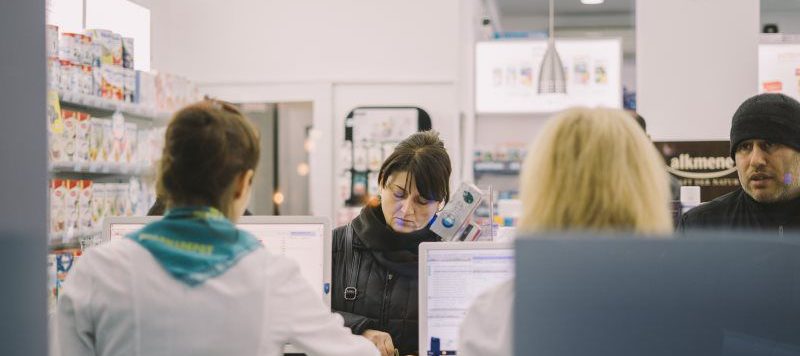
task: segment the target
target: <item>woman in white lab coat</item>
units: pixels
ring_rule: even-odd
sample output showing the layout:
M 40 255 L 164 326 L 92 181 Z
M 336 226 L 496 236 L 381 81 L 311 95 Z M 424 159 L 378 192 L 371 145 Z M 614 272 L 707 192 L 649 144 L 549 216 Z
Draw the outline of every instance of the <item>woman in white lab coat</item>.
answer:
M 595 231 L 622 231 L 662 236 L 671 233 L 673 225 L 668 207 L 670 202 L 668 179 L 662 159 L 643 131 L 628 114 L 620 110 L 573 108 L 559 114 L 548 122 L 533 143 L 523 164 L 520 183 L 522 210 L 518 231 L 525 233 L 572 230 Z M 461 326 L 458 352 L 460 356 L 513 355 L 513 330 L 512 326 L 514 285 L 513 279 L 479 296 L 470 308 Z
M 218 101 L 207 100 L 180 110 L 169 124 L 159 172 L 158 195 L 166 198 L 167 210 L 165 218 L 123 238 L 92 249 L 79 259 L 68 277 L 58 305 L 55 335 L 56 347 L 61 355 L 281 355 L 287 342 L 310 355 L 378 355 L 377 349 L 366 339 L 350 334 L 339 315 L 332 314 L 312 287 L 302 278 L 297 265 L 286 258 L 268 253 L 253 236 L 236 228 L 234 223 L 242 214 L 249 200 L 254 173 L 259 156 L 258 134 L 248 120 L 232 106 Z

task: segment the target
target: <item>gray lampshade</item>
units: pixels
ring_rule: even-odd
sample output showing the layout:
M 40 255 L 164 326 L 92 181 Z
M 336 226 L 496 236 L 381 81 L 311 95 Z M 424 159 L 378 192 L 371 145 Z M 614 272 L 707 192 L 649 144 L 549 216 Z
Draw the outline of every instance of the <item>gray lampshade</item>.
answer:
M 566 94 L 566 82 L 564 70 L 562 62 L 555 48 L 554 41 L 551 37 L 548 43 L 547 49 L 542 61 L 539 73 L 538 84 L 538 94 L 554 94 L 558 93 L 562 94 Z

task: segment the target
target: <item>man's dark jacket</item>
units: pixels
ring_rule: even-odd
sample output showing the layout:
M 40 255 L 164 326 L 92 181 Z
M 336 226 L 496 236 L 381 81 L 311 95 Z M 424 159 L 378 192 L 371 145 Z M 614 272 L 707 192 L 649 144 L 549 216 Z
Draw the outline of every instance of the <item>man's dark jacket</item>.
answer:
M 746 194 L 741 187 L 732 192 L 692 209 L 683 215 L 678 226 L 678 230 L 683 232 L 691 230 L 710 229 L 743 230 L 756 230 L 775 233 L 781 235 L 785 232 L 800 233 L 800 197 L 789 201 L 772 203 L 759 203 Z

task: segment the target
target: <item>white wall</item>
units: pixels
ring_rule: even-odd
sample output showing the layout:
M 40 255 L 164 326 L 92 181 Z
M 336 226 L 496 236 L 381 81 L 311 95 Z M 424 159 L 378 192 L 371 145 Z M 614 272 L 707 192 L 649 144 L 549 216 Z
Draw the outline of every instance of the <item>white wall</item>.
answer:
M 238 0 L 221 1 L 211 0 L 170 0 L 167 9 L 170 14 L 165 22 L 155 24 L 154 32 L 167 36 L 169 44 L 154 55 L 154 67 L 184 75 L 197 81 L 210 83 L 327 81 L 333 82 L 390 81 L 413 82 L 454 81 L 457 77 L 458 0 L 411 0 L 400 2 L 357 0 L 302 0 L 280 1 Z
M 759 2 L 755 0 L 676 0 L 666 1 L 636 0 L 637 56 L 637 109 L 648 121 L 648 130 L 654 140 L 728 140 L 731 116 L 741 102 L 757 93 L 757 50 L 759 26 Z M 681 19 L 678 22 L 666 19 Z
M 202 84 L 204 90 L 223 99 L 240 102 L 283 101 L 287 90 L 295 101 L 312 101 L 314 109 L 314 126 L 324 134 L 311 158 L 311 208 L 313 214 L 333 217 L 335 204 L 331 198 L 334 192 L 333 167 L 334 136 L 339 140 L 344 114 L 355 106 L 408 104 L 423 107 L 432 115 L 434 128 L 440 130 L 452 152 L 457 153 L 460 143 L 458 126 L 460 61 L 463 53 L 460 38 L 462 1 L 456 0 L 411 0 L 400 2 L 357 0 L 304 0 L 282 1 L 232 0 L 225 2 L 210 0 L 173 0 L 169 1 L 137 0 L 151 3 L 153 29 L 152 68 L 183 75 Z M 460 172 L 459 161 L 454 159 L 454 172 Z

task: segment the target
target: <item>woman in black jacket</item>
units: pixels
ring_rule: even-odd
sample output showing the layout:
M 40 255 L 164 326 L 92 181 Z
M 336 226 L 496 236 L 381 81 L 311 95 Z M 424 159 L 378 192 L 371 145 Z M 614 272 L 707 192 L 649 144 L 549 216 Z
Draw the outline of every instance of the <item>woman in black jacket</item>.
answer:
M 332 309 L 344 316 L 345 324 L 356 334 L 370 339 L 384 355 L 393 356 L 398 352 L 403 355 L 418 353 L 418 244 L 441 239 L 429 229 L 437 211 L 442 208 L 449 198 L 449 181 L 452 168 L 449 156 L 435 131 L 415 133 L 400 143 L 382 165 L 378 177 L 380 195 L 368 203 L 352 222 L 333 231 L 333 268 Z

